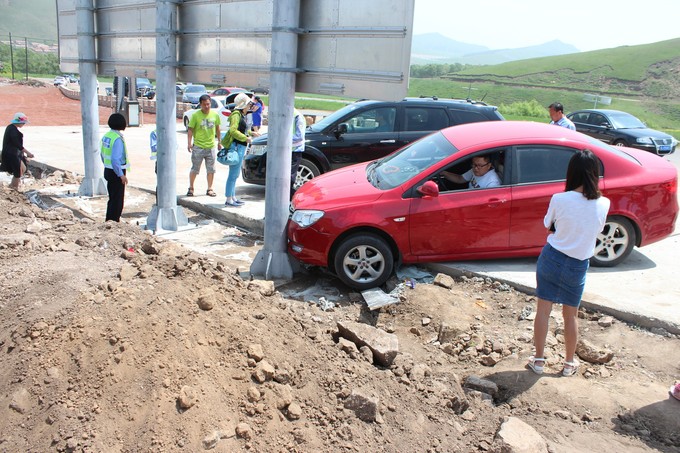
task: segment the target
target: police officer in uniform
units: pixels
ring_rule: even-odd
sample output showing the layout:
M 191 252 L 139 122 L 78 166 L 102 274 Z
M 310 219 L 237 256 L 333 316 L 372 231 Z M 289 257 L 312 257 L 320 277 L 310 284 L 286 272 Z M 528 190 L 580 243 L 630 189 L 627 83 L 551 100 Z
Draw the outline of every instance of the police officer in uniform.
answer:
M 125 187 L 128 182 L 126 174 L 126 170 L 130 168 L 127 150 L 122 132 L 126 128 L 127 124 L 125 117 L 119 113 L 113 113 L 108 120 L 108 125 L 111 129 L 101 138 L 101 157 L 104 164 L 104 177 L 107 182 L 107 187 L 109 195 L 109 200 L 107 206 L 106 221 L 111 220 L 119 223 L 124 204 Z

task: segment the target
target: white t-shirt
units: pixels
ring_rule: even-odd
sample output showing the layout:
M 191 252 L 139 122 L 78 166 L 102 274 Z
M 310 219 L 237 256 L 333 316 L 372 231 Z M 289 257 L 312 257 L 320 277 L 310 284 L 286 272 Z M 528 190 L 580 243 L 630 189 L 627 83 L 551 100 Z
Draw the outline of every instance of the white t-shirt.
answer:
M 500 179 L 497 173 L 492 169 L 483 175 L 479 177 L 475 176 L 472 169 L 461 175 L 467 181 L 469 181 L 469 188 L 484 188 L 497 187 L 501 185 Z
M 603 196 L 594 200 L 589 200 L 581 193 L 573 191 L 557 193 L 552 196 L 544 222 L 545 227 L 549 228 L 551 224 L 555 223 L 555 232 L 548 236 L 547 241 L 550 245 L 559 251 L 575 259 L 582 260 L 588 259 L 593 256 L 597 235 L 602 231 L 610 206 L 610 200 Z

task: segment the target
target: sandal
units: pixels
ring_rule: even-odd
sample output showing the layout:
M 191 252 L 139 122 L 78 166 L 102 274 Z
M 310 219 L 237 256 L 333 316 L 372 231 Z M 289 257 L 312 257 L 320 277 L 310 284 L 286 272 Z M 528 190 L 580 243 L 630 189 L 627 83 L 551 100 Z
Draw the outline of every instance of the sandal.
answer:
M 531 369 L 534 373 L 538 374 L 542 374 L 544 370 L 545 358 L 537 358 L 533 356 L 531 356 L 527 364 L 527 367 Z
M 186 196 L 194 196 L 194 192 L 193 188 L 189 188 L 187 192 Z
M 574 360 L 575 361 L 568 362 L 564 362 L 564 366 L 561 372 L 562 376 L 568 377 L 573 375 L 576 374 L 580 364 L 579 363 L 578 361 Z
M 675 399 L 680 401 L 680 381 L 679 381 L 674 384 L 674 385 L 670 387 L 669 391 L 672 397 L 676 398 Z
M 207 189 L 206 195 L 212 197 L 216 197 L 216 193 L 211 189 L 209 189 L 208 191 Z

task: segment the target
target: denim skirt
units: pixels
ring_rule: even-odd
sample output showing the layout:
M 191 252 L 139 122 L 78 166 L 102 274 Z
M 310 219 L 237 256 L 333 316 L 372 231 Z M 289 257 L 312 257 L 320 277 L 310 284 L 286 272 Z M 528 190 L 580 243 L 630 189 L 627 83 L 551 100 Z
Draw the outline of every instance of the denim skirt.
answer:
M 580 260 L 572 258 L 553 248 L 550 244 L 546 244 L 538 258 L 536 276 L 537 283 L 536 296 L 541 299 L 555 303 L 576 307 L 580 305 L 581 300 L 585 285 L 586 273 L 589 267 L 589 260 Z

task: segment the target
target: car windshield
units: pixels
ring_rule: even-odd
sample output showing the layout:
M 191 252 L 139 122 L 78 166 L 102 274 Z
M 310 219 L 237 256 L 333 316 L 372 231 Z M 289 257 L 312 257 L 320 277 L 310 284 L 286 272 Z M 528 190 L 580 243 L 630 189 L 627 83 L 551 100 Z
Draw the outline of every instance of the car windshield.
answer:
M 331 125 L 341 118 L 356 110 L 360 106 L 354 103 L 344 107 L 325 117 L 319 121 L 309 127 L 310 131 L 319 132 Z
M 613 123 L 613 127 L 617 129 L 627 129 L 642 128 L 646 128 L 645 124 L 637 118 L 629 114 L 625 113 L 619 113 L 617 114 L 610 114 L 610 118 Z
M 421 139 L 379 160 L 373 162 L 367 166 L 366 172 L 367 181 L 380 190 L 389 190 L 402 184 L 417 175 L 422 173 L 432 166 L 457 153 L 458 149 L 449 142 L 442 133 L 438 132 Z
M 185 88 L 185 93 L 191 93 L 206 92 L 206 90 L 205 86 L 201 85 L 190 85 Z

